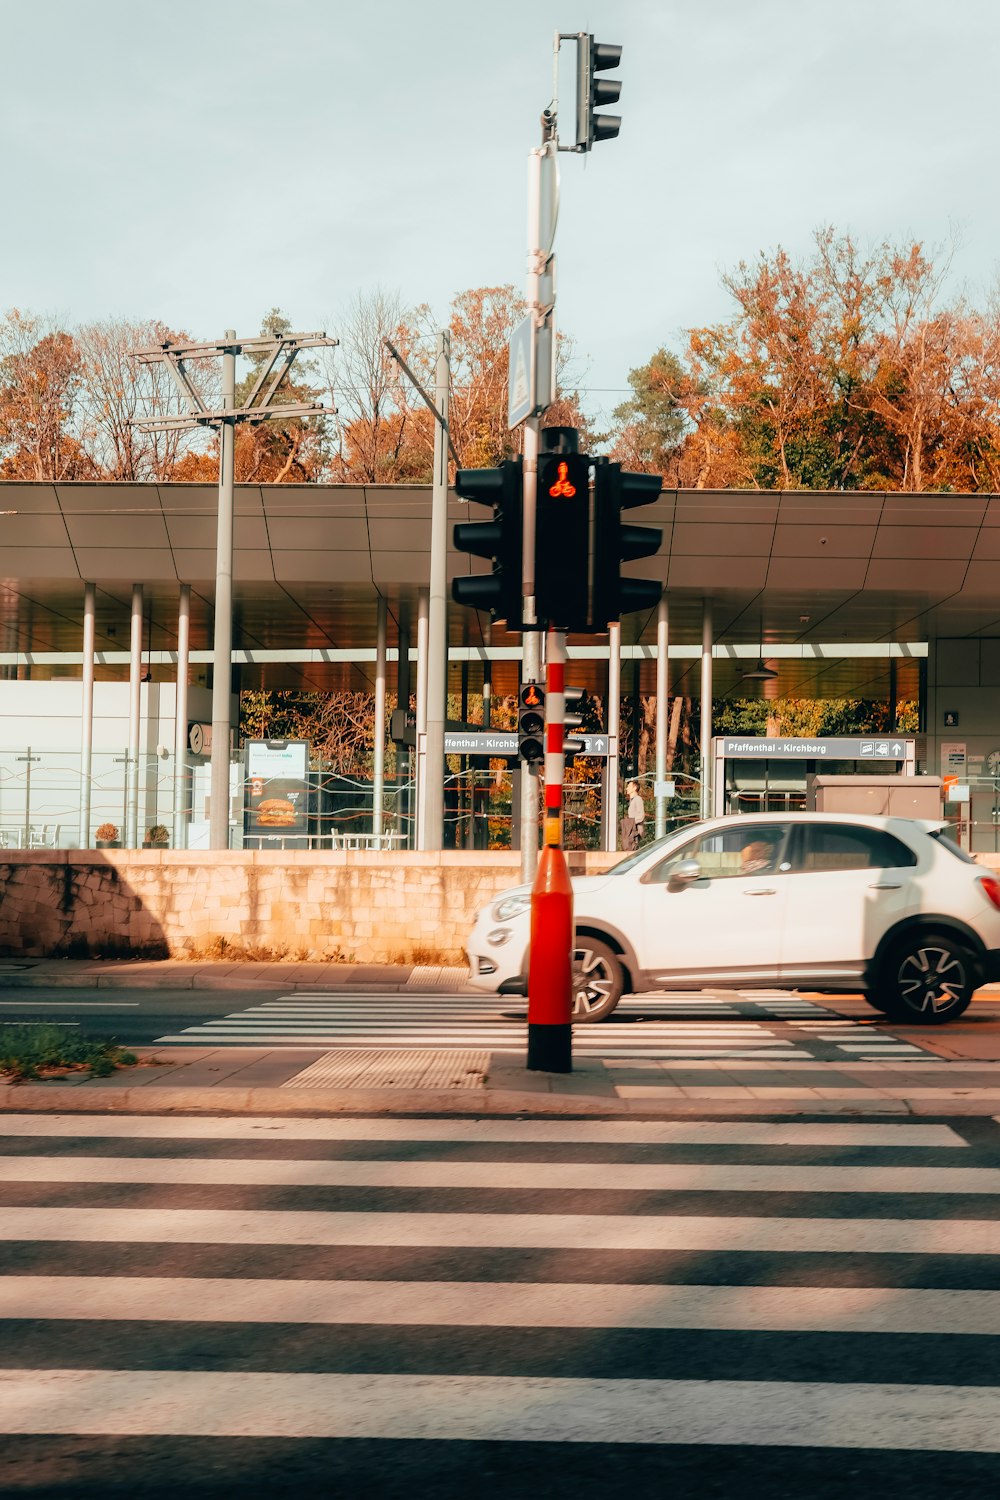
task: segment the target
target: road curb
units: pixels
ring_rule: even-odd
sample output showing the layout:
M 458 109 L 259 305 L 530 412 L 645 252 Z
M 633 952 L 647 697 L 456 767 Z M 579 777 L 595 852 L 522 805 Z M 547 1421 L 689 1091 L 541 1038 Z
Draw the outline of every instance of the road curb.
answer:
M 117 1113 L 154 1114 L 185 1113 L 288 1115 L 392 1115 L 624 1117 L 655 1119 L 702 1117 L 787 1116 L 923 1116 L 1000 1114 L 1000 1102 L 943 1094 L 941 1099 L 873 1097 L 869 1100 L 756 1100 L 686 1099 L 665 1101 L 627 1100 L 509 1090 L 436 1090 L 356 1089 L 296 1091 L 294 1099 L 285 1088 L 173 1088 L 157 1086 L 120 1087 L 27 1083 L 0 1085 L 0 1112 Z

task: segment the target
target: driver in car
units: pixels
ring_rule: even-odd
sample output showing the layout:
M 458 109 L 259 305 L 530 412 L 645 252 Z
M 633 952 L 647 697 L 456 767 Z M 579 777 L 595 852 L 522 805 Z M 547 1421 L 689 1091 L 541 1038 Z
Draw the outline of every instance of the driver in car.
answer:
M 741 852 L 741 863 L 740 874 L 745 875 L 768 870 L 772 867 L 774 852 L 774 847 L 770 842 L 763 840 L 754 840 L 744 846 Z

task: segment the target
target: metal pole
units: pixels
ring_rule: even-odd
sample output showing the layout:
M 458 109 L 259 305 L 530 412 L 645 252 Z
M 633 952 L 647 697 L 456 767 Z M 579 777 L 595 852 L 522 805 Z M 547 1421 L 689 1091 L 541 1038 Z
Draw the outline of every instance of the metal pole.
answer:
M 404 837 L 404 845 L 409 848 L 413 846 L 410 827 L 412 808 L 409 786 L 409 779 L 411 772 L 411 753 L 406 745 L 396 744 L 396 802 L 398 830 Z M 410 699 L 410 623 L 408 606 L 400 605 L 397 628 L 397 662 L 396 685 L 397 708 L 408 715 Z
M 435 423 L 429 584 L 426 697 L 426 784 L 424 790 L 425 848 L 435 850 L 443 848 L 444 800 L 444 742 L 447 682 L 448 425 L 449 411 L 450 335 L 443 329 L 438 336 L 435 391 L 437 409 L 442 420 Z
M 711 600 L 703 599 L 703 606 L 700 698 L 700 744 L 701 766 L 700 812 L 702 818 L 712 817 L 712 720 L 713 672 L 713 629 Z
M 209 845 L 212 850 L 226 850 L 229 846 L 230 801 L 230 746 L 231 712 L 234 497 L 234 442 L 235 424 L 232 419 L 222 419 L 219 428 L 220 455 L 213 657 L 211 766 L 210 771 L 210 816 Z M 231 346 L 222 353 L 222 409 L 235 410 L 236 349 Z M 226 330 L 225 338 L 235 346 L 235 330 Z
M 417 752 L 416 779 L 417 805 L 417 832 L 416 847 L 420 850 L 427 850 L 427 817 L 426 813 L 427 757 L 426 749 L 427 733 L 428 663 L 428 624 L 429 606 L 428 591 L 421 588 L 418 598 L 416 719 L 415 732 Z
M 604 811 L 604 850 L 611 852 L 617 851 L 618 846 L 619 752 L 621 676 L 621 622 L 610 622 L 609 627 L 609 649 L 607 707 L 608 756 L 606 767 L 606 791 Z
M 174 789 L 173 802 L 173 844 L 175 848 L 187 848 L 187 815 L 190 810 L 187 797 L 188 706 L 190 620 L 191 584 L 181 584 L 179 597 L 177 637 L 178 641 L 175 704 Z
M 143 585 L 132 584 L 130 635 L 129 709 L 129 734 L 126 767 L 126 816 L 125 847 L 131 849 L 138 847 L 139 758 L 143 622 Z
M 665 592 L 659 603 L 657 621 L 656 711 L 655 762 L 655 780 L 658 788 L 666 781 L 667 767 L 669 674 L 669 615 L 667 598 Z M 666 811 L 667 799 L 656 789 L 655 802 L 655 837 L 662 838 L 666 831 Z
M 376 670 L 374 704 L 373 786 L 373 808 L 372 831 L 376 837 L 382 836 L 383 826 L 385 731 L 387 616 L 387 603 L 384 595 L 379 594 L 377 604 Z
M 574 942 L 572 887 L 562 848 L 566 638 L 564 632 L 548 630 L 545 739 L 544 844 L 531 897 L 531 935 L 528 983 L 527 1069 L 569 1073 L 572 1069 L 572 965 Z
M 90 849 L 90 834 L 93 755 L 94 663 L 95 635 L 95 584 L 86 582 L 84 602 L 81 731 L 81 758 L 79 844 L 80 849 Z

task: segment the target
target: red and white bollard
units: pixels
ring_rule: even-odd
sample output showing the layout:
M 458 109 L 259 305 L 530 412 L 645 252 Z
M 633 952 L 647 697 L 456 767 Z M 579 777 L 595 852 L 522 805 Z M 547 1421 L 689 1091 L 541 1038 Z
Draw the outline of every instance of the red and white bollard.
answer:
M 574 942 L 572 888 L 562 847 L 566 633 L 550 629 L 547 635 L 543 840 L 531 902 L 531 937 L 528 982 L 528 1070 L 572 1072 L 572 958 Z

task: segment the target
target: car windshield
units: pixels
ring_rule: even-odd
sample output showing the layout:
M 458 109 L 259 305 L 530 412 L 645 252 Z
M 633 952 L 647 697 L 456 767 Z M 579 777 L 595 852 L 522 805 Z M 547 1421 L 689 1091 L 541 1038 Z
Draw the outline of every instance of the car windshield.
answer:
M 699 821 L 693 821 L 658 840 L 645 845 L 617 863 L 607 872 L 610 876 L 624 874 L 646 860 L 650 855 L 667 853 L 674 846 L 688 839 L 699 825 Z

